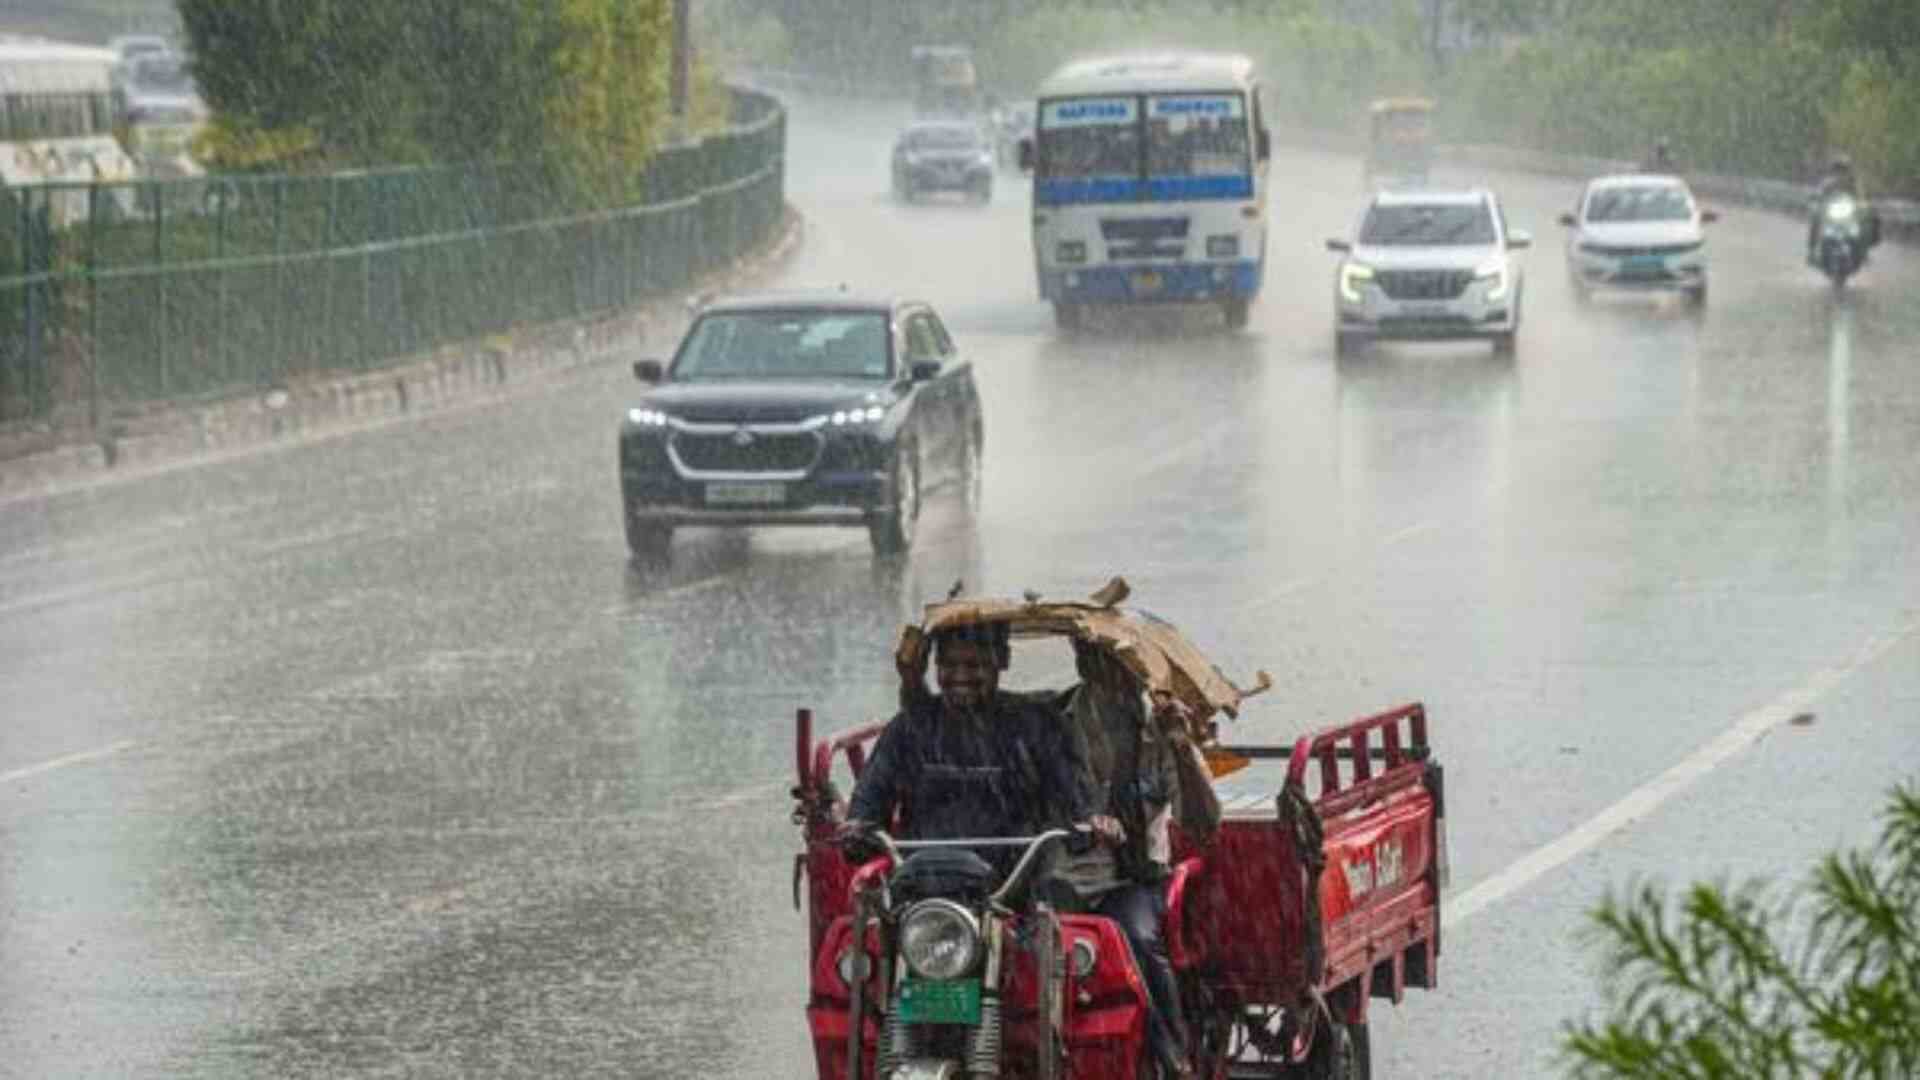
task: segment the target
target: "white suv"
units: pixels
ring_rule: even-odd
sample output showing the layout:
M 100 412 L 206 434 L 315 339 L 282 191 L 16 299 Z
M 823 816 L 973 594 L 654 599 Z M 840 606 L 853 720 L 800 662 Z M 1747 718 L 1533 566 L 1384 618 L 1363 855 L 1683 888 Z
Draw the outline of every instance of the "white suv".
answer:
M 1576 299 L 1585 300 L 1593 288 L 1684 293 L 1695 305 L 1705 302 L 1708 287 L 1707 260 L 1703 226 L 1718 219 L 1714 212 L 1701 210 L 1684 180 L 1668 175 L 1617 175 L 1593 179 L 1583 191 L 1576 214 L 1562 214 L 1558 220 L 1572 231 L 1566 249 L 1568 271 Z
M 1345 256 L 1337 270 L 1334 290 L 1336 352 L 1345 355 L 1367 339 L 1433 340 L 1475 338 L 1491 340 L 1497 352 L 1511 353 L 1521 321 L 1523 282 L 1520 265 L 1509 253 L 1530 246 L 1532 238 L 1523 230 L 1509 230 L 1496 196 L 1485 188 L 1459 191 L 1381 191 L 1365 208 L 1353 240 L 1329 239 L 1326 247 Z

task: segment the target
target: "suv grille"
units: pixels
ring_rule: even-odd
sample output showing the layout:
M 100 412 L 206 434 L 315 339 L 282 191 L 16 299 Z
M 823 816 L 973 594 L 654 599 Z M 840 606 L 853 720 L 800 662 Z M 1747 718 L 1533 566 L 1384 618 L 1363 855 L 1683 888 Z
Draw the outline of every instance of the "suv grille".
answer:
M 1376 281 L 1388 297 L 1397 300 L 1444 300 L 1456 298 L 1464 292 L 1474 278 L 1471 270 L 1376 270 Z
M 1659 245 L 1644 245 L 1640 246 L 1603 244 L 1590 242 L 1587 246 L 1592 252 L 1613 257 L 1631 257 L 1664 256 L 1683 254 L 1697 249 L 1702 245 L 1698 243 L 1686 243 Z
M 689 469 L 707 472 L 759 473 L 764 472 L 802 472 L 811 468 L 820 453 L 821 441 L 818 435 L 810 433 L 755 434 L 750 442 L 740 445 L 732 434 L 714 435 L 677 432 L 673 437 L 673 448 L 680 461 Z

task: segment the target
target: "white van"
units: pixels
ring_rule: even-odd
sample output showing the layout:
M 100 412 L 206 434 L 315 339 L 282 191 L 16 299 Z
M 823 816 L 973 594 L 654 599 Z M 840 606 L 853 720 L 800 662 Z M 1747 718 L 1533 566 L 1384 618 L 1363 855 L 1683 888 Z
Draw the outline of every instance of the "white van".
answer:
M 1267 233 L 1266 176 L 1271 143 L 1262 117 L 1261 86 L 1252 59 L 1237 55 L 1167 53 L 1078 60 L 1059 69 L 1040 86 L 1035 134 L 1022 148 L 1022 164 L 1033 169 L 1033 241 L 1040 296 L 1052 303 L 1061 328 L 1078 327 L 1087 305 L 1180 302 L 1218 303 L 1230 327 L 1243 327 L 1263 279 Z

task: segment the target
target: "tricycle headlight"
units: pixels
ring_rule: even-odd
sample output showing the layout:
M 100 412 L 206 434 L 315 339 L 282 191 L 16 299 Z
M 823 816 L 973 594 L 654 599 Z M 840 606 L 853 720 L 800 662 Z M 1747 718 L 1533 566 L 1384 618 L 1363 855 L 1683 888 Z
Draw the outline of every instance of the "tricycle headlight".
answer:
M 935 899 L 917 902 L 907 912 L 901 923 L 900 950 L 911 971 L 921 977 L 931 979 L 954 979 L 966 974 L 974 965 L 980 953 L 981 941 L 978 921 L 967 909 L 952 901 Z
M 1363 299 L 1359 290 L 1362 285 L 1371 281 L 1375 278 L 1374 270 L 1364 265 L 1350 262 L 1343 265 L 1340 272 L 1339 287 L 1341 295 L 1349 302 L 1358 303 Z

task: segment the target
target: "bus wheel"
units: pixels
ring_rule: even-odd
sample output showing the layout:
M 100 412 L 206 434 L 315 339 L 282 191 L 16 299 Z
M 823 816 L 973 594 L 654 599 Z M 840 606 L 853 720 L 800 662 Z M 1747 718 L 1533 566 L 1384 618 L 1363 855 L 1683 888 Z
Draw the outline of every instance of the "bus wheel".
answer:
M 1236 330 L 1244 328 L 1248 324 L 1250 303 L 1248 299 L 1243 297 L 1234 297 L 1226 300 L 1223 305 L 1225 321 L 1228 328 Z
M 1083 309 L 1080 305 L 1062 301 L 1055 301 L 1053 306 L 1056 324 L 1060 329 L 1069 331 L 1078 329 L 1083 325 L 1084 317 Z

